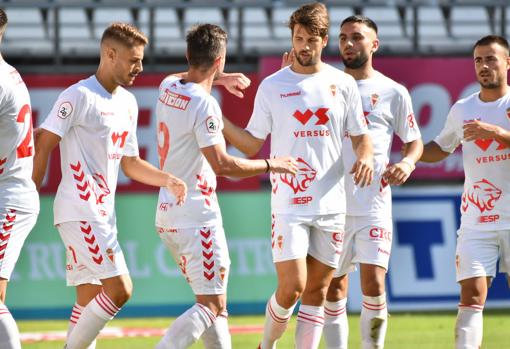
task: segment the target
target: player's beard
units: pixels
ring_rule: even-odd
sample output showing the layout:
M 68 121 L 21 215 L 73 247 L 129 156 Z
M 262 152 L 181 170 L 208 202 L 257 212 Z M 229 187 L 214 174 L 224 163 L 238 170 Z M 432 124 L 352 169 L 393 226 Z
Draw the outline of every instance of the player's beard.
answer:
M 359 55 L 355 58 L 353 60 L 349 61 L 342 55 L 341 56 L 344 66 L 350 69 L 358 69 L 364 66 L 367 62 L 369 57 L 368 56 L 365 52 L 361 51 Z
M 295 57 L 299 64 L 304 67 L 312 66 L 316 64 L 317 64 L 317 60 L 315 56 L 311 54 L 310 55 L 308 59 L 306 61 L 301 58 L 300 54 L 296 54 Z
M 502 79 L 498 78 L 497 79 L 493 81 L 489 81 L 485 82 L 484 83 L 483 78 L 480 77 L 478 80 L 479 83 L 483 88 L 488 89 L 496 89 L 501 87 L 502 83 Z

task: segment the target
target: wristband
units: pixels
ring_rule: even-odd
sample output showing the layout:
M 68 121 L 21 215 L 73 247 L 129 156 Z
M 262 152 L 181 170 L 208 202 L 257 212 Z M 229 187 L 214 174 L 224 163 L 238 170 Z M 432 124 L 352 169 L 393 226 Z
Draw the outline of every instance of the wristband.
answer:
M 263 160 L 266 162 L 266 168 L 265 173 L 268 173 L 270 170 L 270 164 L 268 160 L 266 159 Z
M 415 171 L 414 170 L 416 166 L 413 160 L 412 160 L 408 157 L 404 157 L 400 162 L 407 164 L 409 166 L 410 166 L 411 171 Z

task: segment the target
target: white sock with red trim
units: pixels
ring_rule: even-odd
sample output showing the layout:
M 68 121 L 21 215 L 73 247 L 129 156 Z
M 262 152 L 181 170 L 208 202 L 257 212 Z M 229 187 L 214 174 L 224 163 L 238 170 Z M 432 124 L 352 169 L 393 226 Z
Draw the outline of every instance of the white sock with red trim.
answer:
M 76 302 L 73 307 L 71 315 L 69 320 L 68 327 L 67 336 L 65 337 L 69 338 L 70 334 L 74 328 L 77 322 L 80 317 L 84 307 L 80 305 Z M 95 349 L 96 347 L 96 340 L 95 340 L 86 348 L 89 349 Z
M 210 309 L 198 302 L 189 309 L 175 320 L 168 329 L 164 336 L 155 348 L 158 349 L 183 349 L 188 347 L 199 339 L 208 328 L 215 322 L 216 318 Z
M 113 302 L 106 294 L 103 289 L 85 308 L 84 306 L 82 313 L 68 337 L 65 349 L 86 349 L 91 345 L 108 321 L 114 318 L 120 309 Z
M 295 337 L 296 349 L 314 349 L 319 347 L 321 337 L 324 324 L 324 306 L 313 306 L 300 304 L 299 311 L 297 317 L 297 323 Z
M 204 345 L 206 349 L 232 349 L 231 338 L 228 323 L 228 315 L 227 311 L 223 311 L 220 315 L 216 317 L 216 321 L 203 333 L 202 338 Z
M 292 315 L 295 305 L 288 309 L 281 307 L 277 302 L 274 293 L 268 302 L 266 309 L 264 329 L 263 339 L 260 346 L 261 349 L 271 349 L 276 348 L 276 343 L 278 339 L 282 336 L 284 332 L 287 327 L 289 319 Z
M 362 341 L 362 349 L 380 349 L 384 348 L 384 344 L 387 327 L 387 321 L 388 315 L 386 303 L 386 293 L 375 297 L 371 297 L 363 295 L 362 300 L 363 301 L 360 319 L 360 326 Z
M 10 312 L 5 304 L 0 304 L 0 348 L 5 349 L 21 349 L 21 345 L 19 333 L 16 323 Z
M 458 304 L 458 311 L 455 329 L 455 349 L 479 349 L 481 346 L 483 335 L 483 305 L 469 305 Z
M 347 302 L 347 298 L 344 298 L 335 302 L 326 301 L 324 306 L 325 320 L 323 334 L 326 345 L 326 349 L 347 349 L 348 341 L 349 329 L 347 317 L 347 310 L 346 306 Z

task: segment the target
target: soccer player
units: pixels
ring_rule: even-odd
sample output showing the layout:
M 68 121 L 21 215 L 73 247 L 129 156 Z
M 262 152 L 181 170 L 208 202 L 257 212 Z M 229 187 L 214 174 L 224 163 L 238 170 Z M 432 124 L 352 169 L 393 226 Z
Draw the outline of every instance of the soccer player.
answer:
M 292 33 L 293 63 L 266 78 L 259 87 L 255 100 L 254 110 L 246 130 L 241 130 L 226 120 L 224 133 L 228 141 L 248 155 L 253 155 L 258 152 L 267 136 L 271 133 L 271 155 L 289 154 L 297 158 L 299 168 L 296 176 L 272 174 L 272 252 L 278 279 L 277 289 L 267 304 L 264 333 L 261 349 L 272 348 L 284 332 L 297 300 L 301 298 L 296 333 L 296 348 L 318 348 L 324 322 L 324 304 L 326 292 L 342 250 L 345 216 L 344 167 L 342 159 L 343 138 L 345 133 L 349 134 L 357 159 L 350 170 L 357 185 L 364 186 L 371 183 L 373 172 L 372 147 L 361 105 L 361 100 L 354 78 L 321 61 L 321 54 L 328 41 L 329 18 L 326 8 L 322 3 L 304 4 L 291 15 L 289 25 Z
M 500 272 L 510 273 L 510 171 L 509 153 L 510 141 L 510 92 L 507 80 L 507 74 L 510 67 L 509 45 L 506 39 L 500 36 L 490 35 L 479 39 L 473 47 L 474 65 L 480 91 L 458 101 L 450 109 L 444 128 L 436 138 L 425 146 L 421 161 L 428 162 L 438 162 L 445 158 L 462 143 L 463 161 L 465 180 L 461 206 L 461 223 L 458 232 L 456 255 L 456 277 L 461 287 L 461 291 L 455 330 L 456 349 L 477 349 L 481 347 L 483 330 L 483 319 L 482 314 L 491 280 L 495 277 L 497 260 L 500 259 Z
M 348 326 L 346 309 L 348 274 L 357 262 L 360 266 L 361 287 L 363 296 L 360 324 L 363 349 L 383 349 L 387 323 L 387 312 L 385 290 L 385 275 L 387 271 L 390 256 L 392 239 L 392 214 L 390 185 L 400 185 L 408 179 L 422 153 L 423 145 L 417 123 L 414 118 L 411 100 L 407 89 L 374 69 L 372 65 L 373 57 L 379 46 L 376 23 L 365 16 L 357 15 L 346 18 L 341 24 L 339 42 L 340 53 L 347 73 L 356 80 L 362 100 L 363 109 L 374 148 L 374 180 L 371 185 L 361 188 L 355 184 L 352 177 L 347 176 L 345 180 L 347 207 L 344 252 L 341 256 L 339 266 L 335 272 L 326 297 L 324 336 L 328 349 L 347 349 Z M 394 132 L 405 143 L 405 153 L 400 161 L 390 165 L 391 146 Z M 355 159 L 352 147 L 346 145 L 343 149 L 345 167 L 351 166 Z
M 106 323 L 113 318 L 130 297 L 132 292 L 132 284 L 117 237 L 116 220 L 114 209 L 114 199 L 119 167 L 132 179 L 150 185 L 165 188 L 178 204 L 183 204 L 186 194 L 186 186 L 184 182 L 170 174 L 161 171 L 139 157 L 136 130 L 138 109 L 135 97 L 122 86 L 131 86 L 137 75 L 142 72 L 142 61 L 147 38 L 134 26 L 121 23 L 113 23 L 104 31 L 101 41 L 101 54 L 99 66 L 95 75 L 80 81 L 62 92 L 42 125 L 36 140 L 36 151 L 33 176 L 36 186 L 40 187 L 51 151 L 60 143 L 62 179 L 58 188 L 54 205 L 54 222 L 66 247 L 67 256 L 66 275 L 68 286 L 76 286 L 76 302 L 70 320 L 66 349 L 88 348 Z
M 0 225 L 0 349 L 21 348 L 18 328 L 5 303 L 7 285 L 10 278 L 24 242 L 29 233 L 35 225 L 39 210 L 39 198 L 34 183 L 31 178 L 32 172 L 34 150 L 30 98 L 25 84 L 20 75 L 14 67 L 5 62 L 0 53 Z M 8 19 L 4 10 L 0 9 L 0 43 L 7 26 Z
M 187 348 L 202 336 L 206 348 L 231 348 L 226 309 L 226 291 L 230 262 L 220 210 L 216 196 L 216 176 L 247 177 L 269 172 L 293 175 L 298 167 L 294 158 L 289 157 L 261 160 L 247 160 L 231 156 L 226 153 L 225 141 L 222 134 L 222 113 L 216 100 L 211 95 L 212 82 L 223 72 L 226 55 L 227 35 L 219 26 L 204 24 L 192 28 L 186 36 L 189 69 L 187 73 L 169 76 L 160 84 L 158 104 L 156 108 L 158 135 L 158 150 L 161 168 L 177 175 L 185 181 L 189 189 L 188 201 L 180 207 L 175 205 L 175 199 L 164 190 L 160 190 L 156 219 L 157 232 L 174 257 L 196 296 L 196 304 L 189 309 L 172 323 L 165 335 L 158 345 L 157 349 L 168 349 Z

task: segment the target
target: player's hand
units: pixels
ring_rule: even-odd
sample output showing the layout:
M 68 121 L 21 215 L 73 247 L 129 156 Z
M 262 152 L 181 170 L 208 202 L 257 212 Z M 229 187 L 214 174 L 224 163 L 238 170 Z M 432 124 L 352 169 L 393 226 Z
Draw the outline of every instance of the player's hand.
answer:
M 400 185 L 404 183 L 409 177 L 414 169 L 410 163 L 405 162 L 401 162 L 388 166 L 382 176 L 386 180 L 388 184 L 393 185 Z
M 296 159 L 292 157 L 288 156 L 290 157 L 279 157 L 271 159 L 267 159 L 269 166 L 270 171 L 276 173 L 289 173 L 293 175 L 297 174 L 297 168 L 298 168 Z
M 251 85 L 251 81 L 248 77 L 241 73 L 222 73 L 214 82 L 215 85 L 220 85 L 224 86 L 227 90 L 229 92 L 237 97 L 242 98 L 244 97 L 243 91 Z
M 500 131 L 498 126 L 491 124 L 485 123 L 478 120 L 475 120 L 464 124 L 463 128 L 464 134 L 464 141 L 473 141 L 477 139 L 492 139 L 496 137 Z
M 177 205 L 180 206 L 184 204 L 187 194 L 187 186 L 185 182 L 178 178 L 170 175 L 166 188 L 174 195 L 177 201 Z
M 350 172 L 353 176 L 354 182 L 357 185 L 361 187 L 367 186 L 371 184 L 373 179 L 373 161 L 364 159 L 358 159 L 354 164 Z
M 284 54 L 282 56 L 281 67 L 279 68 L 284 68 L 284 67 L 292 65 L 294 61 L 295 56 L 294 53 L 294 49 L 292 48 L 290 52 L 284 52 Z

